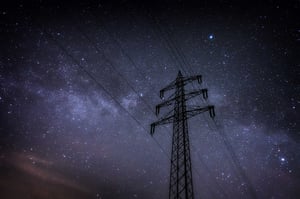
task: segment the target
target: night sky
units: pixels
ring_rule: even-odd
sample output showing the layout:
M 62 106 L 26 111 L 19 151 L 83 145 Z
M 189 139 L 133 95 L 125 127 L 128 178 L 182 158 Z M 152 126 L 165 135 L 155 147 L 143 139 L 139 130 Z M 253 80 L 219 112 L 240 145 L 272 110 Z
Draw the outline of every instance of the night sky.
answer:
M 300 197 L 300 127 L 299 123 L 300 91 L 300 32 L 299 1 L 271 1 L 233 4 L 228 1 L 205 1 L 201 3 L 167 0 L 154 2 L 124 1 L 109 3 L 66 3 L 39 1 L 13 3 L 0 5 L 0 57 L 0 199 L 61 199 L 100 199 L 159 199 L 168 198 L 172 126 L 157 127 L 154 136 L 150 136 L 150 124 L 158 119 L 154 113 L 156 104 L 161 103 L 158 91 L 174 80 L 179 70 L 186 76 L 201 74 L 203 84 L 192 83 L 186 90 L 207 88 L 209 100 L 205 101 L 200 95 L 188 104 L 202 106 L 215 105 L 216 116 L 213 121 L 206 112 L 189 120 L 189 129 L 195 198 L 246 198 L 295 199 Z M 172 110 L 173 106 L 162 109 L 162 115 Z

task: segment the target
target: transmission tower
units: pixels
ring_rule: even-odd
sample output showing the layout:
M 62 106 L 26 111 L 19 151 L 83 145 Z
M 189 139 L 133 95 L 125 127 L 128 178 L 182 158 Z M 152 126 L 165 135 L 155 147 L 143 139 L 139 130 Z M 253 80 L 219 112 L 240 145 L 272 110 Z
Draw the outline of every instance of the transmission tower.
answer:
M 215 116 L 214 107 L 210 105 L 205 107 L 195 106 L 189 109 L 187 108 L 186 101 L 197 96 L 202 94 L 204 99 L 208 99 L 207 89 L 194 90 L 187 93 L 185 91 L 185 85 L 197 80 L 200 85 L 202 81 L 201 75 L 187 77 L 183 77 L 180 70 L 176 79 L 167 86 L 160 90 L 160 97 L 164 99 L 164 93 L 169 90 L 175 89 L 175 93 L 161 103 L 156 106 L 156 115 L 160 113 L 160 108 L 174 104 L 174 110 L 168 113 L 157 121 L 151 124 L 151 134 L 153 136 L 156 126 L 171 123 L 173 123 L 172 149 L 171 156 L 170 182 L 169 183 L 169 199 L 194 199 L 192 175 L 192 170 L 189 144 L 188 125 L 187 120 L 192 117 L 201 113 L 208 111 L 212 118 Z

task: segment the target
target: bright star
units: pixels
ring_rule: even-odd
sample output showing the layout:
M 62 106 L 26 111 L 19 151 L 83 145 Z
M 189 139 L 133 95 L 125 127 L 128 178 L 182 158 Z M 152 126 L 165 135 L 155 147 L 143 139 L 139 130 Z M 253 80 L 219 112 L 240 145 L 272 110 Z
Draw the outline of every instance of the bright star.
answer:
M 212 34 L 210 34 L 209 37 L 210 40 L 214 39 L 214 35 Z

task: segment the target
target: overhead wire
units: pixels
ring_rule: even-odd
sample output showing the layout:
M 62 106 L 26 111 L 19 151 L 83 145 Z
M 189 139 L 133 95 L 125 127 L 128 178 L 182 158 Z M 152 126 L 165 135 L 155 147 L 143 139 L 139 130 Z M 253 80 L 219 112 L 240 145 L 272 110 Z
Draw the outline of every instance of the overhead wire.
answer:
M 139 96 L 138 92 L 133 88 L 133 87 L 127 80 L 116 68 L 110 60 L 103 54 L 103 55 L 105 59 L 112 67 L 118 74 L 120 76 L 125 80 L 130 88 Z M 95 45 L 92 41 L 84 32 L 79 29 L 78 29 L 91 44 L 93 44 L 97 51 L 98 52 L 100 52 L 99 48 Z M 72 56 L 63 48 L 63 46 L 59 45 L 56 40 L 56 44 L 70 57 Z M 84 67 L 80 67 L 85 71 L 83 72 L 87 73 L 94 81 L 98 81 L 97 80 L 93 78 L 93 77 L 89 72 L 84 69 Z M 79 62 L 73 57 L 73 61 L 79 66 L 81 66 Z M 146 103 L 150 109 L 151 111 L 150 104 L 149 106 L 148 102 L 144 101 L 144 103 Z M 141 126 L 141 122 L 140 124 L 136 118 L 135 121 L 139 123 Z M 157 142 L 158 146 L 159 144 L 156 139 L 153 139 Z M 126 110 L 121 104 L 118 104 L 122 107 Z M 161 146 L 160 147 L 162 151 L 164 151 Z M 126 112 L 130 115 L 130 114 L 127 110 Z M 106 89 L 103 86 L 101 87 L 104 89 Z M 196 169 L 196 171 L 198 174 L 199 175 L 198 171 Z M 143 126 L 144 130 L 148 131 L 144 128 Z M 109 96 L 113 97 L 112 95 Z M 131 60 L 133 63 L 132 59 Z M 165 154 L 168 156 L 166 153 Z
M 106 25 L 101 18 L 97 17 L 96 14 L 92 13 L 93 17 L 97 19 L 96 22 L 98 24 L 94 24 L 98 27 L 98 25 L 107 33 L 112 41 L 116 44 L 118 48 L 122 53 L 129 61 L 136 70 L 140 75 L 140 76 L 144 78 L 148 76 L 141 70 L 140 69 L 135 62 L 131 57 L 126 51 L 119 40 L 116 37 L 114 33 L 109 30 Z M 150 65 L 148 66 L 154 70 L 153 66 Z M 154 91 L 152 84 L 151 87 Z
M 183 53 L 182 53 L 176 45 L 176 44 L 173 43 L 171 39 L 169 39 L 164 36 L 163 36 L 169 47 L 168 49 L 172 52 L 176 60 L 180 63 L 181 63 L 181 69 L 187 73 L 184 69 L 183 66 L 184 65 L 188 66 L 189 64 Z M 122 49 L 121 49 L 123 53 L 131 62 L 136 69 L 138 69 L 138 68 L 130 56 L 129 57 L 122 47 Z M 159 31 L 164 35 L 162 30 L 159 24 L 158 19 L 155 19 L 155 21 L 159 28 Z M 234 159 L 237 156 L 233 155 L 232 156 L 235 164 L 239 165 L 237 159 Z M 231 150 L 227 143 L 226 145 L 231 154 L 235 151 L 233 150 Z M 243 178 L 247 178 L 248 177 L 241 172 L 240 173 L 242 174 Z M 148 107 L 151 111 L 151 108 L 147 101 L 146 103 L 145 101 L 144 101 L 148 106 Z M 170 33 L 168 31 L 167 33 L 167 37 L 170 37 Z M 117 41 L 116 39 L 113 39 L 117 44 L 118 45 L 120 46 Z M 139 96 L 138 94 L 132 86 L 131 87 L 137 94 Z M 175 50 L 172 49 L 175 48 Z M 97 49 L 98 51 L 100 50 L 98 49 Z M 191 69 L 190 69 L 191 71 L 193 70 Z M 109 33 L 107 30 L 106 31 Z M 127 82 L 129 85 L 128 81 Z M 211 128 L 210 125 L 209 127 Z M 120 76 L 122 76 L 121 74 Z M 236 166 L 238 167 L 240 166 Z M 248 181 L 247 179 L 246 181 Z
M 44 31 L 48 36 L 70 59 L 85 73 L 99 86 L 102 90 L 112 98 L 115 103 L 119 105 L 121 109 L 122 109 L 140 126 L 147 132 L 147 131 L 143 125 L 124 107 L 122 105 L 104 86 L 94 77 L 92 73 L 85 69 L 85 67 L 80 64 L 73 55 L 69 53 L 67 49 L 62 46 L 51 34 L 44 30 Z M 161 146 L 155 138 L 154 139 L 154 140 L 158 145 L 162 152 L 164 152 L 167 157 L 169 158 L 168 155 Z M 137 92 L 136 92 L 134 88 L 130 88 L 133 90 L 137 93 L 138 97 L 139 96 Z
M 171 58 L 176 60 L 175 63 L 175 64 L 178 63 L 177 66 L 178 69 L 183 71 L 183 73 L 187 75 L 190 73 L 183 67 L 184 65 L 178 57 L 176 52 L 173 48 L 171 43 L 162 29 L 162 28 L 157 17 L 153 16 L 151 12 L 148 12 L 148 13 L 152 20 L 152 23 L 156 24 L 153 26 L 157 28 L 153 30 L 158 37 L 161 37 L 163 42 L 165 43 L 165 47 L 168 51 L 169 55 Z
M 153 110 L 151 106 L 146 99 L 145 99 L 139 95 L 139 93 L 127 79 L 126 77 L 122 75 L 109 59 L 106 57 L 104 53 L 100 51 L 100 50 L 95 44 L 90 37 L 86 34 L 78 27 L 77 27 L 79 31 L 87 40 L 88 41 L 92 44 L 97 51 L 97 52 L 103 54 L 101 55 L 105 57 L 105 60 L 109 61 L 110 66 L 114 69 L 121 78 L 124 79 L 127 84 L 134 92 L 147 106 L 147 108 L 149 111 L 150 112 L 156 116 L 157 116 L 155 112 Z M 158 93 L 157 96 L 159 97 Z M 164 128 L 168 129 L 165 127 L 164 127 Z
M 241 164 L 239 159 L 235 152 L 235 151 L 229 140 L 229 139 L 225 133 L 223 129 L 222 131 L 221 125 L 214 119 L 212 120 L 214 125 L 216 129 L 214 131 L 218 133 L 221 137 L 221 139 L 230 156 L 233 161 L 233 166 L 237 169 L 239 177 L 242 178 L 239 180 L 244 180 L 246 184 L 248 191 L 252 198 L 257 198 L 256 192 L 254 187 L 251 181 L 247 175 Z M 204 101 L 201 97 L 201 99 L 203 103 L 207 103 L 208 102 Z
M 187 61 L 180 61 L 181 59 L 185 59 L 185 58 L 180 56 L 180 52 L 178 48 L 175 47 L 177 46 L 172 42 L 172 40 L 167 38 L 163 36 L 162 36 L 163 40 L 165 40 L 167 44 L 166 48 L 172 52 L 173 56 L 170 56 L 176 59 L 175 60 L 180 63 L 179 66 L 187 75 L 189 73 L 182 67 L 185 65 L 187 65 Z M 161 35 L 164 35 L 164 31 L 163 31 L 159 22 L 159 19 L 155 17 L 150 13 L 152 12 L 148 12 L 153 21 L 155 22 L 156 26 L 161 34 Z M 217 184 L 217 185 L 220 189 L 224 197 L 225 196 L 227 199 L 228 197 L 224 189 L 220 188 L 221 187 L 220 184 Z M 207 170 L 209 170 L 205 163 L 202 161 L 203 164 Z M 194 168 L 194 169 L 200 178 L 201 177 L 198 171 Z M 195 148 L 194 147 L 193 144 L 191 142 L 191 147 Z M 174 48 L 177 48 L 175 50 L 171 50 Z M 198 158 L 201 162 L 199 155 Z M 166 36 L 170 37 L 169 34 Z M 210 125 L 209 127 L 211 128 Z M 157 35 L 157 32 L 156 33 Z M 188 70 L 188 67 L 187 68 Z M 194 89 L 194 86 L 193 87 Z
M 77 26 L 77 29 L 91 45 L 95 48 L 97 52 L 101 54 L 104 59 L 117 74 L 123 79 L 130 88 L 132 90 L 133 90 L 136 95 L 145 103 L 149 110 L 152 110 L 151 106 L 149 104 L 145 99 L 141 97 L 139 92 L 135 89 L 123 74 L 121 74 L 117 68 L 112 62 L 98 47 L 91 39 L 88 35 Z M 154 111 L 153 113 L 155 114 Z
M 176 48 L 176 44 L 173 43 L 171 39 L 165 38 L 167 37 L 162 36 L 162 40 L 167 42 L 167 46 L 164 46 L 172 53 L 168 55 L 176 61 L 174 62 L 182 63 L 180 64 L 179 65 L 179 69 L 182 69 L 186 74 L 193 73 L 191 72 L 186 72 L 185 68 L 184 70 L 184 65 L 186 65 L 184 61 L 180 61 L 181 58 L 180 57 L 178 54 L 174 53 L 175 51 L 171 49 L 175 46 Z M 153 16 L 150 11 L 148 12 L 152 20 L 153 21 L 155 22 L 154 27 L 158 27 L 157 28 L 161 34 L 162 35 L 164 35 L 164 31 L 163 31 L 161 26 L 160 21 L 158 18 Z M 206 119 L 205 115 L 202 115 L 206 121 L 208 125 L 209 128 L 213 131 L 214 131 L 212 127 L 210 126 L 209 122 L 210 121 Z M 157 36 L 160 37 L 158 32 L 155 31 L 155 28 L 154 30 Z M 191 101 L 191 103 L 192 101 L 195 105 L 196 103 L 193 98 Z M 193 84 L 193 81 L 192 84 L 192 88 L 196 90 Z M 172 43 L 174 44 L 171 44 Z M 188 70 L 188 67 L 187 68 Z
M 238 170 L 240 176 L 245 180 L 249 190 L 249 194 L 250 194 L 252 198 L 257 198 L 255 191 L 251 182 L 244 171 L 233 149 L 228 140 L 225 136 L 226 135 L 219 132 L 223 139 L 223 141 L 227 149 L 231 155 L 231 157 L 235 165 L 235 166 Z M 179 54 L 177 60 L 180 59 L 182 59 L 181 63 L 187 64 L 187 62 L 183 60 L 186 58 L 184 56 L 180 56 L 180 52 L 174 43 L 171 39 L 169 39 L 169 43 L 170 43 L 178 50 L 174 50 Z M 209 127 L 212 131 L 212 129 L 208 122 Z M 157 19 L 155 23 L 159 23 Z M 160 28 L 160 24 L 156 24 L 159 26 Z M 169 35 L 170 37 L 170 33 L 166 33 Z M 192 84 L 193 88 L 195 87 Z M 177 57 L 176 55 L 173 56 Z M 172 48 L 171 46 L 170 48 Z
M 68 52 L 57 40 L 53 38 L 53 36 L 46 31 L 44 31 L 51 39 L 66 55 L 83 71 L 98 85 L 101 89 L 113 99 L 115 103 L 119 105 L 119 107 L 125 111 L 137 124 L 145 130 L 146 134 L 148 134 L 147 132 L 148 130 L 142 125 L 140 121 L 139 121 L 124 107 L 99 81 L 88 71 L 77 61 L 75 57 Z M 153 138 L 153 139 L 160 149 L 167 157 L 170 161 L 170 158 L 166 152 L 163 148 L 155 138 Z M 195 168 L 196 173 L 200 176 L 200 174 Z M 228 198 L 227 196 L 226 198 Z
M 229 152 L 234 162 L 234 164 L 238 170 L 239 174 L 245 181 L 246 185 L 247 185 L 248 191 L 250 194 L 252 198 L 257 198 L 256 192 L 254 187 L 251 181 L 247 175 L 241 164 L 241 163 L 238 157 L 235 152 L 234 148 L 233 147 L 230 143 L 228 138 L 224 131 L 221 130 L 221 128 L 219 128 L 220 130 L 218 131 L 222 138 L 222 140 L 224 144 Z M 217 128 L 218 128 L 219 124 L 214 120 L 213 121 Z
M 138 67 L 137 66 L 131 57 L 126 53 L 125 52 L 125 51 L 116 39 L 114 38 L 113 37 L 110 31 L 106 28 L 104 24 L 102 22 L 102 26 L 104 29 L 108 34 L 109 35 L 110 35 L 112 39 L 118 46 L 121 50 L 123 54 L 127 57 L 137 70 L 138 70 Z M 89 43 L 93 43 L 94 44 L 94 42 L 92 42 L 90 38 L 88 38 L 88 37 L 85 33 L 85 37 L 91 42 Z M 196 172 L 199 176 L 200 178 L 200 175 L 198 171 L 197 170 L 196 168 L 195 170 Z M 97 48 L 98 47 L 94 45 L 97 50 L 97 51 L 101 51 Z M 223 195 L 226 196 L 226 193 L 223 191 Z M 150 107 L 150 111 L 152 112 L 152 110 Z M 148 103 L 148 107 L 149 109 L 149 105 Z M 148 102 L 143 101 L 146 103 Z M 133 88 L 132 85 L 131 88 Z M 84 34 L 82 31 L 81 32 Z M 177 59 L 179 60 L 178 57 Z M 220 189 L 222 190 L 224 189 Z
M 120 44 L 116 44 L 121 48 L 119 49 L 122 49 L 123 54 L 125 54 L 125 56 L 129 58 L 130 61 L 134 64 L 136 69 L 138 69 L 138 68 L 131 57 L 126 53 L 127 54 L 123 53 L 125 52 L 121 46 Z M 104 27 L 105 31 L 110 35 L 112 35 L 106 28 L 104 25 L 101 27 Z M 196 168 L 195 171 L 200 178 L 200 174 L 199 172 Z M 116 43 L 118 43 L 116 39 L 114 39 L 112 40 Z M 169 129 L 168 129 L 164 126 L 165 129 L 169 131 L 169 133 L 171 133 Z M 227 197 L 225 198 L 229 198 L 225 195 L 227 194 L 223 191 L 224 192 L 223 195 Z M 95 43 L 91 41 L 91 39 L 87 39 L 91 42 L 89 43 Z M 152 110 L 152 109 L 149 111 L 153 113 Z
M 180 53 L 179 54 L 177 49 L 177 53 L 176 54 L 175 50 L 171 50 L 174 48 L 178 49 L 178 46 L 177 48 L 175 43 L 174 43 L 170 37 L 161 36 L 162 40 L 167 42 L 166 50 L 167 49 L 172 53 L 168 55 L 175 60 L 175 64 L 177 62 L 181 64 L 177 65 L 180 67 L 178 68 L 182 70 L 186 73 L 184 74 L 190 74 L 194 73 L 190 70 L 190 71 L 186 71 L 184 68 L 185 65 L 187 69 L 188 70 L 189 70 L 189 68 L 185 61 L 180 61 L 180 60 L 185 58 L 181 58 Z M 158 18 L 158 17 L 153 16 L 151 12 L 149 10 L 148 13 L 151 19 L 153 19 L 150 21 L 155 22 L 151 24 L 154 26 L 154 31 L 159 38 L 160 36 L 158 35 L 165 35 L 160 23 L 160 21 Z M 209 127 L 212 131 L 214 130 L 210 127 L 209 122 L 206 118 L 207 117 L 203 116 L 209 126 Z M 196 90 L 192 81 L 192 88 Z M 195 103 L 194 99 L 192 99 L 191 102 Z M 157 32 L 156 29 L 158 29 L 160 33 Z M 167 34 L 170 35 L 170 34 L 171 33 Z M 166 30 L 166 25 L 165 28 Z M 182 52 L 181 54 L 183 54 Z
M 41 29 L 41 32 L 44 32 L 62 52 L 74 62 L 79 68 L 81 70 L 90 78 L 95 82 L 98 87 L 106 93 L 119 107 L 136 122 L 146 133 L 146 135 L 148 131 L 137 118 L 124 107 L 109 91 L 109 90 L 104 87 L 93 75 L 92 73 L 91 73 L 87 70 L 85 68 L 72 54 L 68 52 L 68 50 L 55 39 L 47 30 Z M 166 152 L 156 139 L 153 139 L 155 143 L 159 146 L 160 150 L 170 159 L 170 158 Z
M 187 59 L 185 55 L 180 49 L 173 38 L 172 37 L 167 25 L 163 25 L 167 38 L 169 38 L 169 42 L 174 49 L 174 51 L 177 55 L 177 56 L 181 61 L 186 68 L 190 74 L 195 74 L 195 73 L 192 68 L 191 65 Z M 156 21 L 157 19 L 159 26 L 162 22 L 158 19 L 160 18 L 156 18 Z
M 219 183 L 214 177 L 211 178 L 209 178 L 213 180 L 216 185 L 218 189 L 225 198 L 229 198 L 228 195 L 223 188 Z M 199 153 L 197 153 L 198 157 L 198 158 L 201 163 L 205 168 L 208 172 L 209 176 L 213 176 L 212 172 L 211 171 L 208 167 L 206 163 L 204 162 L 202 158 L 199 157 Z

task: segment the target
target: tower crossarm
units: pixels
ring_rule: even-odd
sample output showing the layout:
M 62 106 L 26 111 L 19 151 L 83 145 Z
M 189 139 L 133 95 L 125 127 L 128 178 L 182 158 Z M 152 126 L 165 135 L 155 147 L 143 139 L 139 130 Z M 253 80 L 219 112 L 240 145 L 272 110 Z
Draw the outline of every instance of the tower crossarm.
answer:
M 204 99 L 206 100 L 208 98 L 207 89 L 199 89 L 201 90 L 197 90 L 189 92 L 190 93 L 185 94 L 185 101 L 186 101 L 199 95 L 202 94 Z M 172 98 L 164 101 L 164 102 L 161 103 L 156 106 L 156 115 L 158 115 L 160 111 L 160 108 L 167 106 L 169 106 L 173 104 L 180 96 L 176 96 Z
M 202 89 L 198 90 L 192 91 L 186 94 L 185 95 L 185 99 L 186 101 L 201 94 L 203 95 L 203 99 L 205 99 L 205 101 L 208 97 L 208 93 L 207 89 Z
M 190 118 L 207 111 L 209 112 L 211 118 L 214 118 L 215 116 L 214 106 L 210 105 L 209 106 L 203 107 L 197 107 L 191 110 L 187 110 L 186 112 L 187 118 Z
M 164 93 L 169 90 L 171 90 L 175 88 L 176 88 L 176 81 L 172 81 L 169 85 L 160 90 L 160 98 L 163 98 L 164 97 Z
M 151 124 L 151 129 L 150 134 L 153 135 L 155 130 L 155 128 L 156 126 L 165 124 L 172 123 L 174 119 L 174 115 L 170 115 L 172 116 L 168 116 L 161 118 L 157 121 Z
M 202 79 L 201 75 L 190 76 L 188 77 L 183 77 L 181 72 L 179 71 L 176 79 L 167 86 L 160 90 L 160 97 L 164 99 L 164 92 L 174 89 L 174 93 L 170 95 L 167 99 L 160 103 L 156 107 L 156 115 L 160 113 L 160 108 L 174 105 L 174 109 L 165 114 L 164 116 L 151 124 L 150 134 L 153 136 L 156 126 L 173 123 L 172 147 L 171 156 L 171 162 L 169 186 L 169 199 L 194 199 L 192 171 L 192 165 L 190 152 L 188 126 L 188 119 L 201 113 L 208 112 L 212 118 L 215 116 L 214 110 L 214 106 L 210 105 L 204 107 L 196 106 L 191 107 L 187 105 L 187 101 L 199 95 L 203 95 L 204 100 L 208 98 L 207 89 L 200 89 L 188 91 L 184 86 L 197 80 L 200 85 L 202 83 Z
M 200 75 L 193 75 L 195 76 L 185 77 L 184 76 L 183 80 L 185 84 L 189 83 L 193 81 L 197 81 L 200 85 L 202 82 L 202 76 Z
M 200 75 L 196 75 L 188 77 L 183 77 L 180 71 L 177 78 L 177 79 L 173 81 L 167 86 L 164 88 L 160 90 L 160 97 L 162 98 L 164 97 L 164 93 L 169 90 L 171 90 L 177 87 L 179 85 L 177 85 L 178 83 L 182 84 L 182 86 L 193 81 L 198 81 L 199 84 L 203 83 L 202 82 L 202 76 Z M 180 78 L 180 81 L 178 81 L 178 78 Z

